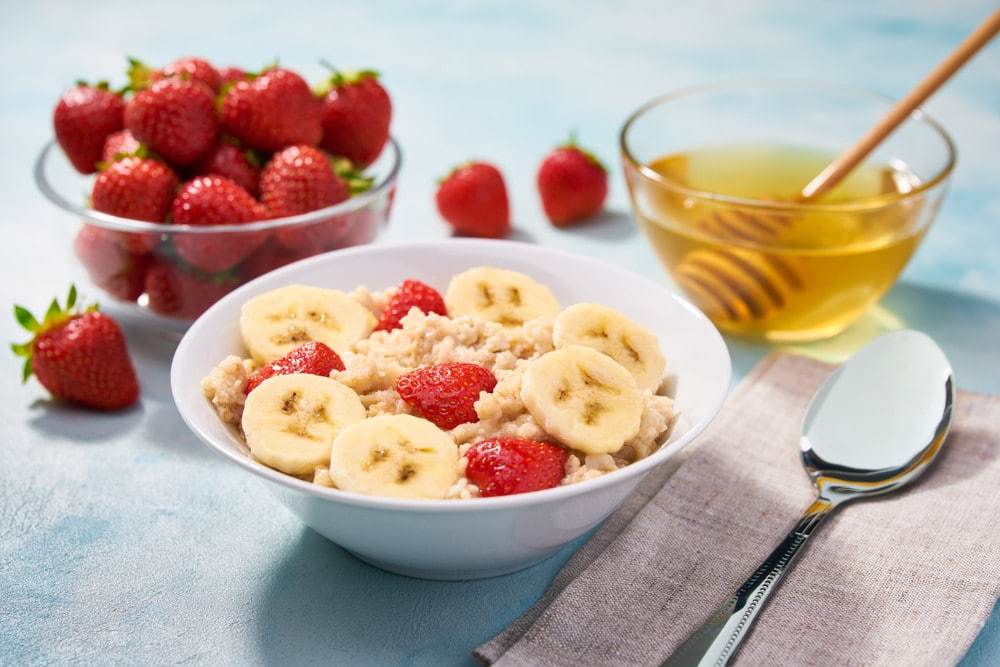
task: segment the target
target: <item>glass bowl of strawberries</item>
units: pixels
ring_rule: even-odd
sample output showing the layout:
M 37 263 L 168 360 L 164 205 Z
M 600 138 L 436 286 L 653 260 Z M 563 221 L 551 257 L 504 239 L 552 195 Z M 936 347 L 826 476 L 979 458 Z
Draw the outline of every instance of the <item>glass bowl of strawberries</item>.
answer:
M 400 147 L 389 134 L 391 103 L 375 72 L 333 73 L 328 80 L 312 86 L 296 71 L 274 65 L 254 74 L 235 68 L 217 68 L 202 58 L 185 57 L 158 69 L 130 60 L 128 85 L 117 91 L 102 84 L 80 83 L 62 93 L 52 115 L 55 138 L 42 149 L 33 171 L 38 188 L 48 200 L 81 221 L 71 249 L 92 284 L 105 295 L 101 309 L 178 336 L 212 304 L 237 287 L 276 268 L 309 256 L 372 242 L 387 224 L 401 163 Z

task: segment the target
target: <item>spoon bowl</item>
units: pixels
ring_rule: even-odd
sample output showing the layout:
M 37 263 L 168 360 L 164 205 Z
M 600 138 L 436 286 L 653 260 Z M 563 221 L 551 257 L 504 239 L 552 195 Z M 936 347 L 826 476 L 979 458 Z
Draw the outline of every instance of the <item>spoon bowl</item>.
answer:
M 953 373 L 948 359 L 932 339 L 918 331 L 904 330 L 882 336 L 857 351 L 848 361 L 832 372 L 808 405 L 802 424 L 801 460 L 819 495 L 786 537 L 727 602 L 662 665 L 727 665 L 774 589 L 815 530 L 832 510 L 848 501 L 882 494 L 904 487 L 923 473 L 941 450 L 952 421 L 955 392 Z

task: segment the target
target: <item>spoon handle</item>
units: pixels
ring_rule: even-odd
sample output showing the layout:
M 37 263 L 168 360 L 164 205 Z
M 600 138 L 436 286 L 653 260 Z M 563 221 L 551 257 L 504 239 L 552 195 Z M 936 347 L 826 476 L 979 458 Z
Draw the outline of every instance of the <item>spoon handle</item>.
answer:
M 694 632 L 674 654 L 661 663 L 661 667 L 707 666 L 712 665 L 719 667 L 726 665 L 751 627 L 763 606 L 812 533 L 838 503 L 819 497 L 803 515 L 790 532 L 728 601 L 700 628 Z

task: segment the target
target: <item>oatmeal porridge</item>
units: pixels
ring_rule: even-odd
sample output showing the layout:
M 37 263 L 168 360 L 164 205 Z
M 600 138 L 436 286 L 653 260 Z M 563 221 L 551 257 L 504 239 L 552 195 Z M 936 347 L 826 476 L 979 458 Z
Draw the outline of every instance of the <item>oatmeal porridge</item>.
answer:
M 220 417 L 246 446 L 249 454 L 269 466 L 321 485 L 390 496 L 464 499 L 480 497 L 480 488 L 466 477 L 467 452 L 478 441 L 509 438 L 550 443 L 566 451 L 560 484 L 572 484 L 611 472 L 650 455 L 664 441 L 674 417 L 673 400 L 659 392 L 666 364 L 654 334 L 616 310 L 601 304 L 581 303 L 562 308 L 548 289 L 525 275 L 484 266 L 453 277 L 436 313 L 415 305 L 391 328 L 384 330 L 379 324 L 401 292 L 397 285 L 379 292 L 360 287 L 350 293 L 294 285 L 259 296 L 245 306 L 240 326 L 248 354 L 223 358 L 202 383 L 202 390 Z M 396 381 L 418 368 L 470 364 L 487 370 L 492 388 L 475 392 L 469 400 L 470 418 L 448 429 L 431 422 L 419 406 L 401 397 Z M 343 364 L 314 380 L 296 372 L 266 378 L 247 395 L 247 383 L 261 368 L 275 364 L 306 340 L 328 342 Z M 381 472 L 372 472 L 380 461 L 388 461 Z

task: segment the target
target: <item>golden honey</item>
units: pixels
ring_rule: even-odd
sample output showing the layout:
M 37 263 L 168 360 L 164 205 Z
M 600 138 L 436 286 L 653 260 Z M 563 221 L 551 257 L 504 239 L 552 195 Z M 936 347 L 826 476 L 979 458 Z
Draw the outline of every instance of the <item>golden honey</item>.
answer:
M 807 203 L 795 202 L 803 187 L 837 155 L 788 146 L 728 145 L 663 156 L 645 166 L 659 176 L 643 179 L 626 169 L 636 213 L 659 258 L 682 291 L 724 332 L 776 342 L 806 341 L 832 336 L 850 325 L 890 289 L 918 245 L 933 216 L 915 176 L 904 165 L 864 163 L 824 197 Z

